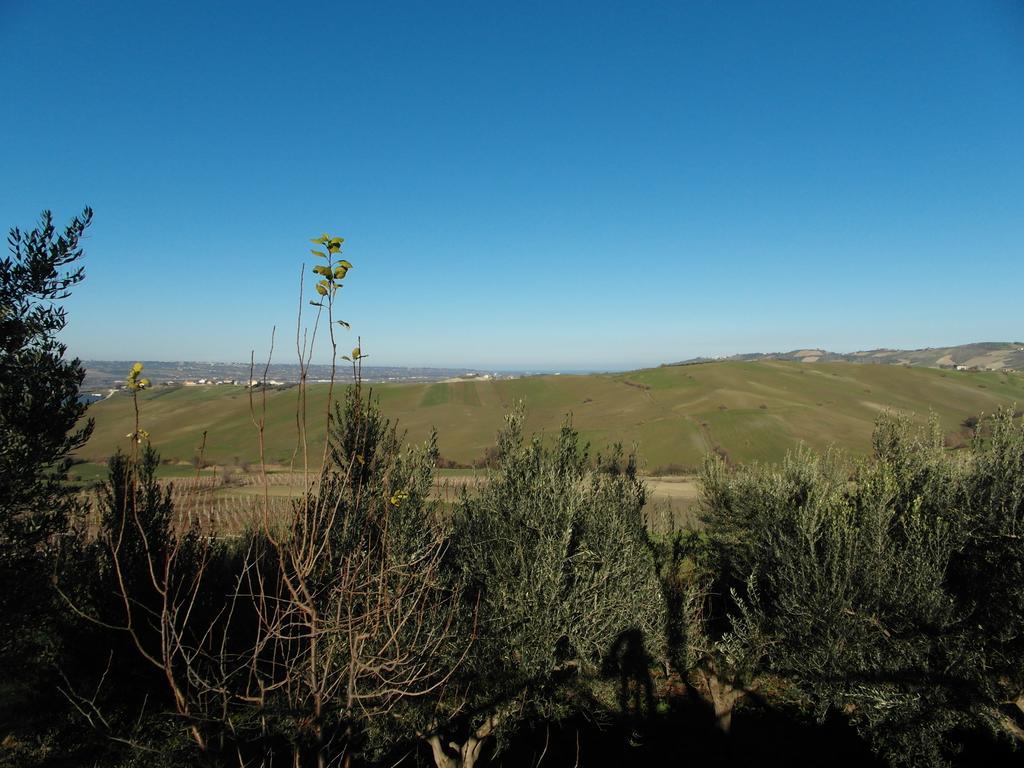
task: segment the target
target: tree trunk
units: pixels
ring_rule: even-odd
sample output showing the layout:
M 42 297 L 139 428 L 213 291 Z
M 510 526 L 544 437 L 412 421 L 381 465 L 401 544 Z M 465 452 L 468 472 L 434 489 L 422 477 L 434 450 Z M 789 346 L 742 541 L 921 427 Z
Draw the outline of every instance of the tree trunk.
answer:
M 456 761 L 446 753 L 441 743 L 440 736 L 434 735 L 426 739 L 431 748 L 436 768 L 456 768 Z
M 449 742 L 449 746 L 456 754 L 452 755 L 443 748 L 440 737 L 435 735 L 428 739 L 432 752 L 436 768 L 474 768 L 482 750 L 485 739 L 481 739 L 471 736 L 461 745 L 454 742 Z
M 448 746 L 455 754 L 446 751 L 442 743 L 440 735 L 435 734 L 426 739 L 431 748 L 436 768 L 474 768 L 481 754 L 485 742 L 499 722 L 499 715 L 490 715 L 482 725 L 461 744 L 453 741 L 449 742 Z
M 1002 711 L 997 713 L 997 717 L 1006 732 L 1020 744 L 1024 744 L 1024 730 L 1018 722 L 1020 718 Z M 1017 709 L 1020 714 L 1024 715 L 1024 695 L 1021 695 L 1012 703 Z
M 729 682 L 720 680 L 715 672 L 705 672 L 704 676 L 710 693 L 714 710 L 716 727 L 723 733 L 728 734 L 731 729 L 732 714 L 736 703 L 746 694 L 744 689 L 735 687 Z

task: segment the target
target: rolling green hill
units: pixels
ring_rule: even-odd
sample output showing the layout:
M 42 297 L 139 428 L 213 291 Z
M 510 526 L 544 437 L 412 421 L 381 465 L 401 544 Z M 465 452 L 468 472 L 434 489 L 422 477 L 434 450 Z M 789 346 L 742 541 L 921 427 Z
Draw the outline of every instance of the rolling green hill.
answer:
M 964 418 L 1024 401 L 1024 375 L 1003 373 L 946 371 L 896 366 L 766 361 L 712 363 L 589 376 L 542 376 L 504 380 L 480 380 L 425 384 L 376 385 L 373 389 L 387 414 L 408 432 L 409 440 L 424 440 L 436 426 L 442 457 L 466 464 L 481 457 L 492 444 L 505 412 L 521 399 L 527 406 L 529 428 L 553 432 L 568 413 L 583 436 L 598 448 L 617 441 L 637 445 L 647 473 L 668 467 L 696 467 L 707 452 L 718 447 L 736 461 L 777 460 L 800 440 L 819 448 L 832 444 L 857 453 L 867 451 L 874 419 L 887 408 L 905 411 L 923 419 L 934 410 L 947 432 L 959 431 Z M 206 429 L 206 458 L 213 463 L 254 462 L 258 456 L 256 432 L 250 415 L 247 389 L 229 386 L 157 388 L 140 395 L 141 423 L 165 459 L 190 461 Z M 97 420 L 95 434 L 78 456 L 88 461 L 102 461 L 119 446 L 126 447 L 133 423 L 131 399 L 121 393 L 92 406 L 88 414 Z M 268 462 L 287 464 L 295 451 L 297 388 L 267 392 L 266 439 Z M 309 387 L 310 444 L 315 452 L 323 437 L 326 384 Z

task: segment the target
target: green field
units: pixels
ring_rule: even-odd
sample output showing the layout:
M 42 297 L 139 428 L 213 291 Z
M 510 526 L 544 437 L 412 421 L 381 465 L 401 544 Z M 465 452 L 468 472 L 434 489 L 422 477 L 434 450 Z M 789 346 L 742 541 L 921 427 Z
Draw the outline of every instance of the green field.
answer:
M 528 429 L 553 433 L 568 414 L 574 425 L 596 450 L 614 442 L 637 447 L 645 472 L 685 471 L 697 467 L 708 450 L 719 449 L 736 461 L 776 461 L 800 441 L 820 449 L 831 444 L 858 454 L 868 450 L 874 419 L 887 409 L 907 412 L 922 420 L 934 411 L 947 433 L 962 431 L 961 422 L 967 417 L 1024 401 L 1024 375 L 992 372 L 963 372 L 884 365 L 772 362 L 724 362 L 640 370 L 621 374 L 537 377 L 444 383 L 375 385 L 373 389 L 387 415 L 396 420 L 411 441 L 422 441 L 436 427 L 442 457 L 467 464 L 479 459 L 493 442 L 505 413 L 519 401 L 526 403 Z M 140 395 L 141 424 L 166 461 L 190 462 L 207 430 L 205 460 L 220 465 L 255 463 L 258 459 L 257 433 L 252 421 L 247 390 L 237 387 L 155 388 Z M 119 446 L 126 449 L 133 426 L 131 398 L 121 393 L 90 407 L 89 414 L 97 422 L 94 435 L 78 456 L 88 462 L 102 462 Z M 298 388 L 266 392 L 266 458 L 271 464 L 288 465 L 297 453 L 296 411 Z M 308 389 L 309 448 L 316 457 L 323 441 L 327 386 L 315 385 Z

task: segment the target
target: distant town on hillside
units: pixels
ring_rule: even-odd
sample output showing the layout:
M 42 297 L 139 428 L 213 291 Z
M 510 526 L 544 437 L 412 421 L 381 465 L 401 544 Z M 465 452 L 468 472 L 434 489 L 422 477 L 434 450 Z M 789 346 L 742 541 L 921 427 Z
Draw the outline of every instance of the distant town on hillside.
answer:
M 268 386 L 280 386 L 297 383 L 301 375 L 298 364 L 272 364 L 265 372 L 263 364 L 252 368 L 249 363 L 141 361 L 144 366 L 145 376 L 155 385 L 178 385 L 187 386 L 210 385 L 247 385 L 265 380 Z M 462 379 L 510 378 L 523 375 L 529 372 L 491 371 L 457 368 L 362 366 L 362 379 L 369 383 L 429 382 Z M 82 361 L 86 369 L 83 392 L 96 393 L 119 388 L 124 385 L 126 375 L 135 361 L 90 361 Z M 307 370 L 307 382 L 330 381 L 331 369 L 329 365 L 310 365 Z M 352 373 L 347 364 L 341 364 L 335 370 L 335 380 L 344 382 L 351 379 Z

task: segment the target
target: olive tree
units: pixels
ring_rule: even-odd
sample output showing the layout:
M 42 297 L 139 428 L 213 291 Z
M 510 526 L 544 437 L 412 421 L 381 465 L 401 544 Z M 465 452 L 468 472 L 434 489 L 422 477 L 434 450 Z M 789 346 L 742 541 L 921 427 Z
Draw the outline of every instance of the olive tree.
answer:
M 556 719 L 580 709 L 614 703 L 615 692 L 625 685 L 649 688 L 648 658 L 662 656 L 664 608 L 643 525 L 644 487 L 619 451 L 593 466 L 575 431 L 566 425 L 552 445 L 524 435 L 522 412 L 512 413 L 498 439 L 498 468 L 477 491 L 463 494 L 453 514 L 453 559 L 467 585 L 465 616 L 473 616 L 475 639 L 452 681 L 420 727 L 439 768 L 473 767 L 490 740 L 499 748 L 515 733 L 516 726 L 531 719 Z M 619 682 L 605 679 L 609 666 L 619 668 Z
M 736 656 L 745 660 L 745 681 L 769 679 L 797 707 L 822 719 L 830 712 L 842 713 L 891 764 L 942 764 L 957 747 L 957 730 L 987 725 L 1020 739 L 1020 728 L 1010 710 L 1020 695 L 1021 564 L 1024 555 L 1019 538 L 1024 454 L 1020 427 L 1004 414 L 987 437 L 978 436 L 969 455 L 945 452 L 937 422 L 917 431 L 905 419 L 886 417 L 876 426 L 873 457 L 850 468 L 831 454 L 823 457 L 803 449 L 789 456 L 780 467 L 749 467 L 731 471 L 711 462 L 703 476 L 709 556 L 726 600 L 720 600 L 707 623 L 738 644 Z
M 957 514 L 953 521 L 959 528 L 960 548 L 949 569 L 947 581 L 971 632 L 968 646 L 972 651 L 974 679 L 981 694 L 973 699 L 982 716 L 990 718 L 994 727 L 1024 745 L 1024 426 L 1010 410 L 1002 410 L 978 428 L 963 474 Z

